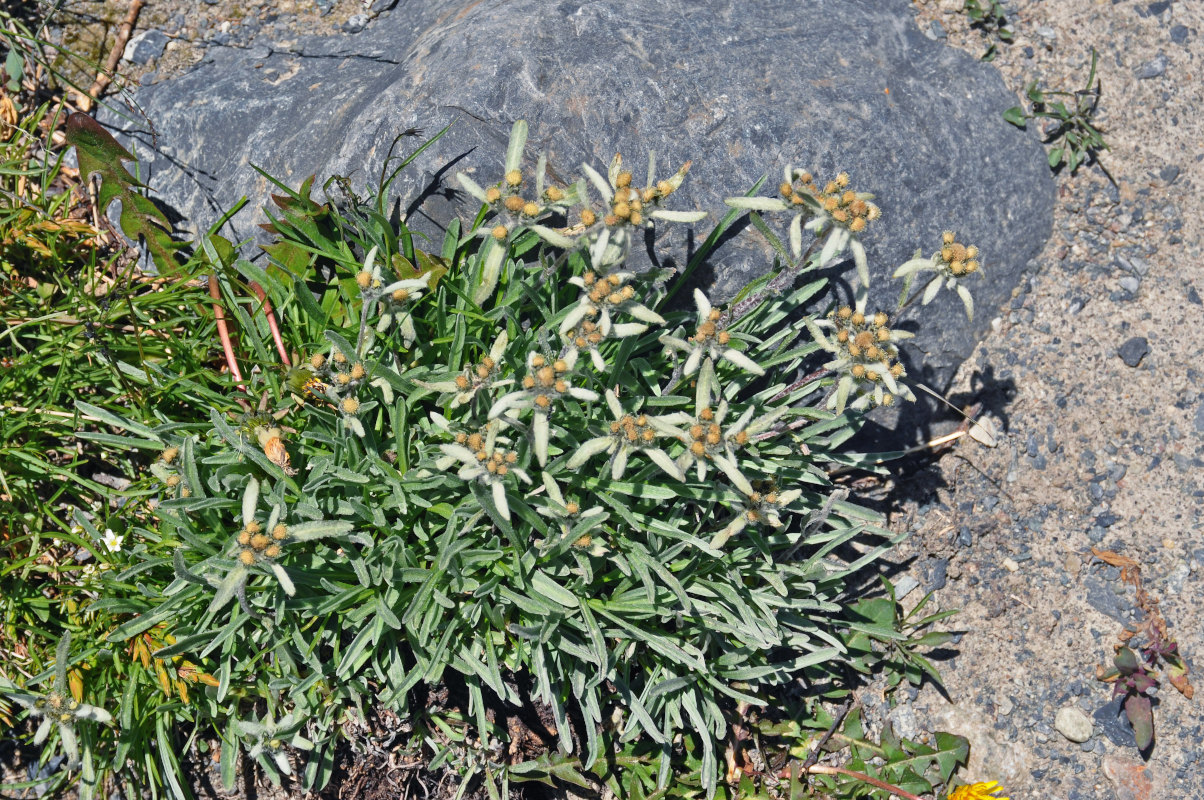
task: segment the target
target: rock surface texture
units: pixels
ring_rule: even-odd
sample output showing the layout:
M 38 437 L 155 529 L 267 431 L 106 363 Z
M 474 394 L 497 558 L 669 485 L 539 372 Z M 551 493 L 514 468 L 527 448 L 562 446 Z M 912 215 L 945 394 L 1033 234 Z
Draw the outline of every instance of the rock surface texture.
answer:
M 655 151 L 661 177 L 689 159 L 695 164 L 674 208 L 709 210 L 715 223 L 724 210 L 722 198 L 743 193 L 766 174 L 765 194 L 774 192 L 786 164 L 811 170 L 821 183 L 845 170 L 857 190 L 874 192 L 884 215 L 864 237 L 875 276 L 870 305 L 893 312 L 900 286 L 888 276 L 919 247 L 930 255 L 946 227 L 982 250 L 985 278 L 971 284 L 980 309 L 994 309 L 1004 302 L 1049 234 L 1054 187 L 1036 139 L 1002 121 L 1001 112 L 1016 102 L 993 67 L 926 37 L 918 30 L 905 0 L 759 0 L 755 2 L 667 3 L 433 0 L 384 13 L 358 33 L 275 43 L 258 38 L 245 48 L 212 47 L 192 72 L 143 87 L 134 95 L 158 131 L 157 149 L 146 134 L 129 131 L 151 163 L 152 183 L 165 202 L 202 227 L 245 194 L 252 202 L 233 222 L 233 236 L 246 237 L 271 186 L 247 165 L 253 163 L 294 187 L 310 173 L 348 175 L 357 186 L 375 180 L 393 137 L 412 125 L 431 133 L 454 120 L 451 131 L 394 184 L 412 223 L 433 233 L 451 217 L 475 214 L 475 201 L 459 191 L 453 173 L 472 168 L 479 184 L 498 180 L 509 128 L 517 118 L 529 120 L 529 159 L 546 150 L 552 176 L 573 181 L 583 161 L 600 168 L 619 150 L 641 182 L 649 151 Z M 956 296 L 947 292 L 930 305 L 909 307 L 905 318 L 922 331 L 904 358 L 913 377 L 941 390 L 991 321 L 986 311 L 969 323 Z M 718 249 L 705 276 L 717 298 L 727 297 L 771 265 L 771 252 L 751 228 Z M 689 243 L 681 232 L 662 232 L 655 251 L 684 264 Z M 705 221 L 695 228 L 698 242 L 711 229 Z

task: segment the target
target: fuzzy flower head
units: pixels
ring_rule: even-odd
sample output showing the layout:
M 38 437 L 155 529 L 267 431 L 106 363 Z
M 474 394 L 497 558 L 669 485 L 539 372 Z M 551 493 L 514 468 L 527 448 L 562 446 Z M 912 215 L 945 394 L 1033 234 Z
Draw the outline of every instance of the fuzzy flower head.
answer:
M 960 786 L 953 790 L 948 796 L 948 800 L 1008 800 L 1010 799 L 999 794 L 1004 789 L 995 781 L 989 781 Z
M 550 417 L 558 405 L 568 399 L 590 402 L 598 399 L 597 392 L 572 385 L 577 357 L 577 350 L 569 350 L 563 357 L 551 359 L 537 353 L 531 353 L 528 358 L 527 375 L 522 379 L 521 389 L 505 395 L 497 400 L 489 412 L 489 419 L 501 417 L 511 409 L 532 409 L 534 418 L 532 425 L 536 457 L 541 467 L 546 464 L 550 434 Z
M 450 395 L 450 408 L 457 408 L 471 402 L 480 392 L 512 383 L 512 379 L 500 379 L 503 357 L 508 340 L 508 334 L 503 329 L 493 343 L 488 354 L 475 364 L 464 367 L 461 371 L 448 379 L 429 383 L 417 381 L 420 385 L 445 394 L 440 402 L 445 402 Z
M 600 196 L 603 208 L 600 213 L 587 206 L 582 212 L 579 224 L 568 233 L 582 234 L 589 245 L 592 262 L 596 270 L 605 271 L 624 262 L 633 242 L 632 231 L 652 227 L 655 221 L 692 223 L 705 218 L 705 212 L 672 211 L 661 208 L 662 203 L 681 186 L 691 165 L 688 161 L 670 178 L 655 180 L 655 154 L 650 154 L 645 187 L 635 187 L 632 172 L 623 168 L 622 155 L 616 154 L 604 176 L 587 164 L 582 167 L 589 182 Z
M 698 314 L 698 324 L 694 334 L 685 339 L 670 335 L 661 336 L 660 340 L 667 348 L 686 353 L 686 358 L 683 373 L 688 376 L 698 371 L 704 359 L 708 359 L 712 364 L 724 360 L 756 376 L 764 375 L 764 369 L 732 346 L 732 335 L 724 329 L 722 312 L 714 308 L 701 290 L 695 289 L 694 296 Z
M 664 324 L 665 319 L 644 305 L 638 291 L 632 284 L 635 274 L 627 272 L 615 272 L 608 275 L 599 275 L 589 270 L 583 276 L 570 278 L 569 282 L 582 289 L 577 306 L 573 308 L 561 323 L 560 333 L 573 341 L 576 348 L 589 350 L 595 366 L 599 372 L 605 372 L 605 364 L 600 366 L 601 358 L 595 356 L 588 339 L 579 343 L 575 339 L 595 333 L 601 334 L 594 346 L 605 338 L 623 338 L 644 333 L 651 324 Z M 614 317 L 625 315 L 640 321 L 616 323 Z
M 463 480 L 477 482 L 490 489 L 495 504 L 503 519 L 510 520 L 510 513 L 505 494 L 505 486 L 517 479 L 530 485 L 531 478 L 519 465 L 519 454 L 511 448 L 509 440 L 500 436 L 501 426 L 497 421 L 492 421 L 482 428 L 471 433 L 460 432 L 454 435 L 454 443 L 439 445 L 444 455 L 435 464 L 445 470 L 459 463 L 458 476 Z
M 258 522 L 252 520 L 247 522 L 237 535 L 237 543 L 239 547 L 237 558 L 239 562 L 248 567 L 254 564 L 264 562 L 270 563 L 282 556 L 283 548 L 290 536 L 287 526 L 281 523 L 275 524 L 270 531 L 265 531 Z
M 951 231 L 944 231 L 941 246 L 930 258 L 921 257 L 921 250 L 917 250 L 913 258 L 901 265 L 892 277 L 905 279 L 901 302 L 905 304 L 912 283 L 919 274 L 932 273 L 921 295 L 921 305 L 928 305 L 943 288 L 954 289 L 962 300 L 968 318 L 973 319 L 973 299 L 964 282 L 973 274 L 980 273 L 979 251 L 976 245 L 965 245 L 956 241 L 956 234 Z
M 882 311 L 868 316 L 863 310 L 864 297 L 860 297 L 856 307 L 843 306 L 830 312 L 825 319 L 816 321 L 814 332 L 822 345 L 837 357 L 825 366 L 839 375 L 836 393 L 829 399 L 828 406 L 842 412 L 849 397 L 854 398 L 850 406 L 855 409 L 894 404 L 896 397 L 913 400 L 914 396 L 906 385 L 898 382 L 907 374 L 899 360 L 897 342 L 912 334 L 888 327 L 889 317 Z M 830 331 L 825 335 L 817 330 L 821 327 Z
M 664 435 L 651 416 L 641 413 L 632 413 L 625 410 L 613 390 L 607 390 L 606 402 L 614 419 L 603 434 L 584 442 L 568 461 L 568 468 L 575 469 L 581 467 L 594 456 L 604 452 L 611 455 L 611 475 L 614 480 L 620 480 L 625 472 L 631 454 L 639 453 L 649 458 L 668 475 L 679 481 L 685 481 L 684 474 L 669 455 L 659 446 L 658 439 Z
M 745 494 L 743 507 L 732 521 L 712 538 L 710 546 L 717 549 L 722 547 L 735 535 L 751 525 L 779 528 L 783 525 L 781 517 L 785 508 L 795 502 L 803 493 L 801 489 L 782 491 L 771 481 L 755 481 L 750 492 Z

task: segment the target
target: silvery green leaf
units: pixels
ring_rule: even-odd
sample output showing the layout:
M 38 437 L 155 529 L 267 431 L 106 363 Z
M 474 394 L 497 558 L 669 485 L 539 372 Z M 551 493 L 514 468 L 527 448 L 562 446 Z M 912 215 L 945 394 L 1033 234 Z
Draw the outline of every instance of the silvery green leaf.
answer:
M 930 259 L 924 258 L 914 258 L 905 262 L 896 269 L 892 276 L 894 278 L 904 277 L 918 271 L 930 270 L 936 268 Z
M 618 399 L 617 395 L 613 389 L 608 389 L 605 394 L 606 403 L 611 414 L 617 419 L 622 417 L 624 413 L 624 409 Z
M 112 721 L 112 715 L 106 710 L 102 708 L 86 704 L 81 704 L 73 713 L 76 718 L 89 720 L 100 723 L 108 723 Z
M 968 288 L 958 283 L 956 290 L 962 299 L 968 319 L 972 321 L 973 317 L 973 298 Z
M 700 410 L 711 406 L 713 398 L 718 394 L 718 384 L 715 374 L 713 360 L 708 357 L 702 363 L 695 389 L 695 408 Z
M 491 358 L 496 362 L 500 361 L 508 343 L 508 333 L 504 328 L 498 335 L 491 346 L 489 353 Z
M 504 520 L 509 522 L 511 518 L 510 512 L 504 486 L 501 482 L 494 482 L 491 487 L 492 498 L 500 516 Z
M 286 775 L 291 775 L 291 766 L 286 754 L 281 751 L 277 750 L 272 752 L 272 757 L 276 765 L 281 772 Z
M 702 350 L 697 348 L 691 351 L 683 368 L 683 374 L 687 376 L 692 375 L 699 367 L 702 357 Z
M 662 220 L 667 222 L 688 223 L 698 222 L 706 218 L 707 213 L 702 211 L 689 212 L 685 211 L 674 211 L 663 209 L 656 209 L 649 216 L 654 219 Z
M 63 724 L 59 726 L 59 736 L 63 751 L 68 757 L 68 769 L 73 769 L 79 764 L 79 752 L 78 741 L 73 727 L 69 724 Z
M 542 467 L 546 465 L 547 460 L 550 431 L 550 427 L 548 414 L 537 411 L 534 416 L 533 427 L 535 451 L 539 465 Z
M 890 371 L 885 365 L 881 365 L 883 368 L 880 374 L 884 383 L 891 392 L 897 394 L 899 393 L 898 385 Z
M 731 348 L 723 352 L 723 358 L 733 364 L 754 375 L 760 376 L 765 374 L 765 370 L 741 352 Z
M 620 339 L 641 334 L 648 330 L 648 325 L 641 323 L 620 323 L 612 326 L 611 331 L 612 338 Z M 606 372 L 605 367 L 597 367 L 597 359 L 595 359 L 595 364 L 599 372 Z M 596 351 L 592 351 L 590 356 L 593 356 Z
M 741 512 L 723 529 L 714 535 L 709 544 L 710 548 L 717 549 L 722 548 L 732 537 L 741 531 L 746 527 L 748 522 L 746 513 Z
M 251 477 L 247 484 L 242 501 L 242 519 L 244 526 L 255 520 L 255 514 L 258 503 L 260 483 L 255 477 Z
M 828 404 L 828 408 L 834 408 L 837 414 L 843 413 L 848 400 L 848 397 L 853 387 L 853 379 L 847 375 L 841 377 L 838 383 L 836 392 Z
M 695 288 L 693 295 L 700 321 L 706 321 L 712 309 L 711 303 L 701 289 Z
M 942 279 L 938 276 L 931 280 L 926 287 L 921 302 L 922 305 L 927 305 L 934 299 L 941 289 L 942 283 Z
M 566 502 L 557 483 L 550 473 L 546 472 L 541 472 L 541 480 L 549 498 L 562 507 L 566 506 Z
M 737 489 L 744 493 L 749 495 L 753 494 L 754 490 L 750 482 L 740 471 L 735 463 L 731 461 L 725 456 L 719 455 L 715 455 L 711 459 L 716 466 L 732 483 Z
M 462 172 L 457 172 L 456 178 L 467 192 L 484 205 L 488 203 L 485 191 L 474 181 Z
M 212 599 L 206 613 L 214 613 L 220 610 L 232 600 L 239 588 L 244 584 L 248 574 L 247 568 L 239 563 L 224 577 L 218 587 L 215 595 Z
M 354 416 L 348 416 L 344 418 L 344 425 L 351 430 L 358 436 L 362 438 L 365 436 L 365 431 L 359 418 Z
M 665 323 L 665 319 L 655 312 L 641 304 L 634 304 L 626 308 L 626 313 L 637 319 L 647 323 L 660 325 Z
M 569 387 L 568 394 L 575 399 L 587 402 L 593 402 L 599 399 L 599 395 L 594 391 L 576 387 Z
M 270 567 L 285 593 L 291 597 L 295 595 L 295 586 L 285 570 L 279 563 L 271 562 Z
M 586 463 L 589 459 L 598 454 L 611 448 L 614 444 L 614 440 L 609 436 L 593 438 L 582 444 L 570 458 L 566 465 L 571 469 L 575 469 L 580 467 Z
M 655 151 L 650 150 L 649 153 L 647 170 L 646 175 L 646 187 L 653 187 L 655 171 L 657 165 L 657 161 Z
M 791 206 L 781 199 L 768 197 L 748 197 L 738 196 L 725 198 L 724 203 L 731 207 L 755 211 L 787 211 Z
M 791 252 L 796 260 L 800 258 L 803 250 L 802 245 L 802 214 L 797 214 L 792 217 L 788 230 Z
M 36 746 L 41 745 L 47 739 L 53 724 L 53 720 L 46 716 L 39 725 L 32 742 Z
M 298 749 L 308 751 L 314 748 L 314 743 L 298 733 L 292 736 L 289 741 L 290 745 Z
M 858 238 L 849 235 L 848 244 L 853 254 L 858 277 L 863 286 L 869 287 L 870 282 L 870 277 L 866 252 Z
M 596 371 L 600 373 L 606 373 L 608 367 L 600 353 L 595 347 L 590 350 L 590 359 Z
M 583 164 L 582 168 L 587 177 L 602 197 L 604 203 L 609 204 L 613 197 L 613 192 L 610 183 L 593 168 L 587 164 Z
M 528 134 L 528 127 L 526 121 L 520 119 L 515 122 L 512 128 L 505 157 L 505 170 L 508 172 L 519 169 Z
M 544 183 L 547 161 L 546 153 L 541 152 L 537 159 L 535 173 L 535 193 L 536 197 L 542 197 L 544 190 Z
M 611 238 L 611 232 L 610 228 L 604 228 L 590 249 L 590 255 L 592 263 L 595 267 L 600 268 L 605 264 L 604 257 Z
M 500 274 L 501 268 L 508 249 L 491 236 L 487 240 L 483 249 L 486 251 L 483 257 L 479 256 L 480 260 L 480 270 L 472 297 L 474 303 L 480 306 L 491 296 L 497 284 Z
M 559 332 L 562 336 L 577 326 L 594 307 L 587 297 L 583 302 L 579 302 L 575 307 L 570 310 L 562 322 L 559 328 Z
M 379 390 L 385 403 L 392 405 L 394 396 L 391 385 L 383 378 L 375 378 L 368 384 Z
M 682 482 L 686 481 L 683 473 L 669 455 L 659 448 L 647 448 L 642 451 L 662 470 L 676 480 Z
M 628 447 L 621 445 L 613 457 L 611 465 L 611 476 L 613 480 L 621 480 L 627 466 L 629 451 Z
M 288 532 L 291 539 L 295 541 L 309 541 L 321 538 L 346 535 L 354 528 L 353 523 L 348 521 L 330 520 L 317 520 L 315 521 L 303 522 L 289 527 Z
M 576 246 L 576 240 L 557 232 L 552 229 L 545 226 L 536 224 L 528 227 L 545 241 L 554 246 L 567 250 L 571 249 Z
M 608 166 L 608 173 L 609 185 L 613 186 L 617 185 L 617 178 L 622 169 L 622 159 L 621 154 L 616 153 Z

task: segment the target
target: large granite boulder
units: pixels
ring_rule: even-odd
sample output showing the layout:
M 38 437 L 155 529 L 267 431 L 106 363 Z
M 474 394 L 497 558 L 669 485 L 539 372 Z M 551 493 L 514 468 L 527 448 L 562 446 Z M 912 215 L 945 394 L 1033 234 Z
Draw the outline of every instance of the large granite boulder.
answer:
M 509 130 L 517 118 L 530 122 L 529 158 L 546 150 L 552 175 L 574 178 L 585 161 L 601 169 L 620 150 L 640 181 L 648 151 L 654 150 L 663 176 L 690 158 L 695 164 L 673 208 L 724 212 L 723 197 L 742 193 L 764 174 L 771 194 L 787 163 L 812 170 L 821 182 L 844 170 L 857 190 L 874 192 L 884 213 L 864 238 L 875 277 L 871 306 L 893 311 L 900 286 L 888 276 L 921 245 L 929 255 L 946 227 L 980 247 L 986 278 L 972 284 L 979 313 L 971 324 L 954 293 L 904 314 L 921 332 L 907 352 L 908 373 L 941 391 L 1043 244 L 1051 228 L 1053 186 L 1040 144 L 1002 119 L 1001 112 L 1015 102 L 993 67 L 921 35 L 905 0 L 743 0 L 736 2 L 602 0 L 429 0 L 402 4 L 353 35 L 302 39 L 285 47 L 258 40 L 248 49 L 214 47 L 193 72 L 139 89 L 135 98 L 157 129 L 157 148 L 146 133 L 125 130 L 149 164 L 153 189 L 196 228 L 205 229 L 242 194 L 253 202 L 231 222 L 233 237 L 248 237 L 271 186 L 248 166 L 252 162 L 294 187 L 308 174 L 350 176 L 354 185 L 374 181 L 394 136 L 412 125 L 431 132 L 454 120 L 452 130 L 402 175 L 395 188 L 413 223 L 434 230 L 454 216 L 471 217 L 477 203 L 459 190 L 453 173 L 474 167 L 479 182 L 498 180 Z M 724 298 L 770 266 L 769 250 L 750 228 L 723 244 L 707 266 L 714 297 Z M 683 264 L 689 243 L 680 230 L 659 232 L 657 251 Z M 923 436 L 934 409 L 922 401 L 900 428 Z M 696 242 L 711 228 L 705 221 L 696 226 Z

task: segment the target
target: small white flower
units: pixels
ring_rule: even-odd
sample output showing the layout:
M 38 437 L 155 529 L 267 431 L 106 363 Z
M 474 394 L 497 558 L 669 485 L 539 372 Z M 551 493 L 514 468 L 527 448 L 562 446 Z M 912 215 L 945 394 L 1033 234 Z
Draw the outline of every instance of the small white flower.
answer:
M 678 336 L 664 335 L 659 340 L 669 349 L 680 351 L 687 354 L 683 372 L 688 376 L 698 371 L 705 358 L 713 363 L 723 360 L 756 376 L 764 375 L 764 369 L 743 353 L 730 346 L 732 335 L 726 330 L 721 328 L 722 313 L 713 307 L 701 290 L 695 289 L 694 297 L 698 313 L 698 326 L 694 335 L 685 340 Z
M 116 535 L 112 529 L 106 529 L 102 538 L 102 542 L 109 552 L 120 552 L 124 536 Z

